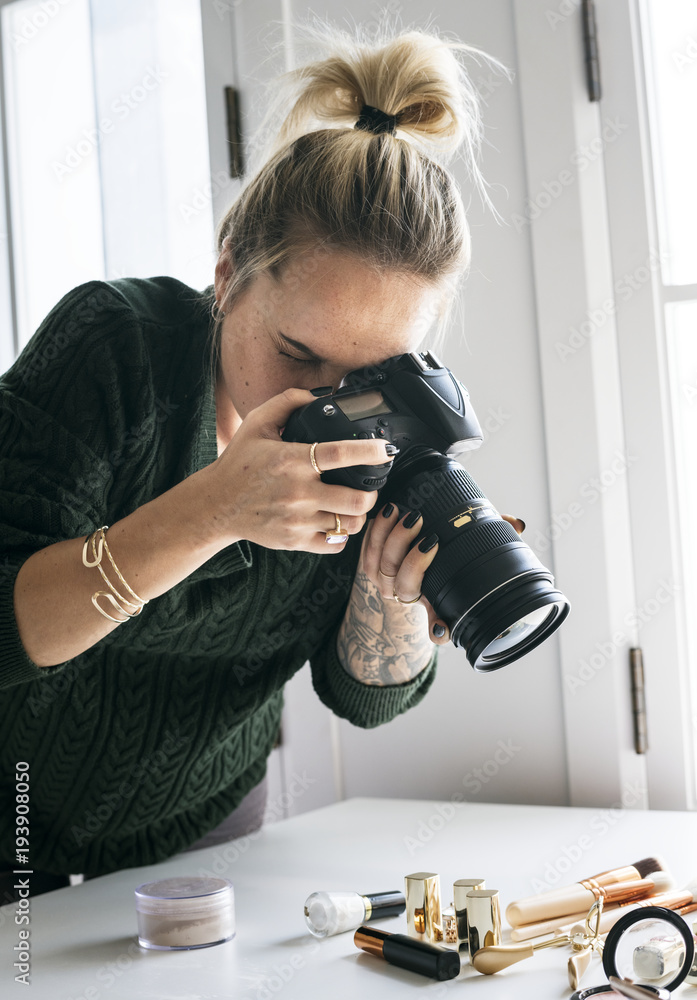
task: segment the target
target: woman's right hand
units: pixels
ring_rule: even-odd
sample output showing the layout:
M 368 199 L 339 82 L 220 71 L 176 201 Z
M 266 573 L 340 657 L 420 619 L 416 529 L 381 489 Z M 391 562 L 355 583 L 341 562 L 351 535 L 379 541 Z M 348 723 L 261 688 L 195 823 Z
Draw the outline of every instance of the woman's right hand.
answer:
M 281 432 L 292 412 L 316 399 L 311 392 L 299 389 L 288 389 L 248 413 L 221 456 L 200 472 L 208 482 L 205 501 L 210 506 L 216 529 L 227 545 L 244 538 L 268 548 L 326 553 L 342 551 L 346 543 L 327 545 L 326 532 L 336 528 L 334 513 L 339 514 L 342 530 L 356 535 L 364 525 L 367 513 L 375 504 L 378 494 L 322 482 L 311 463 L 309 444 L 282 441 Z M 377 465 L 391 462 L 382 440 L 356 440 L 318 443 L 315 453 L 316 462 L 322 471 L 357 465 Z

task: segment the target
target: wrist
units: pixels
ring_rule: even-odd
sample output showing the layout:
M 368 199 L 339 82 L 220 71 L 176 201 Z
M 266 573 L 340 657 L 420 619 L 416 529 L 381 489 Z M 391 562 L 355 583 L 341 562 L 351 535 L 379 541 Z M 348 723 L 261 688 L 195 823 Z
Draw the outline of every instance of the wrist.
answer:
M 209 558 L 230 545 L 241 540 L 243 535 L 235 533 L 233 521 L 234 505 L 229 501 L 224 504 L 213 461 L 210 465 L 192 474 L 175 488 L 181 491 L 180 515 L 183 529 L 190 532 L 197 548 Z

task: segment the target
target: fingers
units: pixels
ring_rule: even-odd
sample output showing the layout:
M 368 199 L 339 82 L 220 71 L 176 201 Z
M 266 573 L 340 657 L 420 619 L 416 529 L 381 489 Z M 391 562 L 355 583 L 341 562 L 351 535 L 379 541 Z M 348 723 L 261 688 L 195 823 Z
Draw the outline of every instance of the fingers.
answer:
M 410 512 L 401 517 L 397 509 L 389 503 L 374 520 L 364 555 L 364 563 L 366 570 L 375 582 L 384 598 L 394 600 L 396 594 L 405 604 L 419 597 L 424 574 L 436 555 L 438 546 L 437 537 L 431 536 L 423 539 L 418 546 L 410 547 L 422 528 L 422 519 L 419 512 Z
M 363 566 L 375 583 L 384 599 L 394 601 L 396 595 L 405 606 L 408 601 L 424 605 L 428 613 L 428 627 L 430 640 L 440 646 L 450 641 L 449 629 L 443 619 L 439 617 L 421 592 L 424 575 L 438 552 L 438 539 L 436 535 L 425 536 L 415 547 L 413 542 L 423 528 L 422 518 L 418 511 L 400 515 L 398 509 L 391 504 L 387 504 L 371 523 L 364 545 Z
M 326 471 L 360 465 L 382 465 L 393 462 L 387 448 L 393 447 L 390 443 L 380 440 L 366 439 L 368 440 L 349 440 L 322 442 L 318 443 L 315 452 L 315 459 L 321 471 Z M 303 444 L 301 447 L 310 447 Z
M 520 518 L 509 515 L 502 515 L 502 518 L 512 525 L 518 534 L 522 534 L 526 527 L 526 523 Z
M 266 401 L 248 414 L 248 418 L 257 423 L 261 432 L 267 436 L 276 437 L 294 411 L 316 399 L 310 391 L 300 389 L 290 388 Z
M 446 645 L 450 640 L 450 633 L 447 625 L 443 619 L 439 618 L 435 611 L 426 598 L 422 598 L 422 604 L 426 607 L 428 614 L 428 625 L 429 637 L 434 644 L 439 645 Z

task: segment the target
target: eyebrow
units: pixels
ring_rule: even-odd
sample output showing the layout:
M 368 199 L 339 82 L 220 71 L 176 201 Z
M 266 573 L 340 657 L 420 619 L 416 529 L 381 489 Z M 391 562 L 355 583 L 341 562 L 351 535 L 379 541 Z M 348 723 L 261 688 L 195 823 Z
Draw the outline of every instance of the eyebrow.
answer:
M 289 345 L 293 347 L 297 350 L 305 354 L 309 358 L 318 362 L 324 362 L 324 359 L 318 355 L 312 350 L 301 342 L 290 337 L 279 330 L 277 335 L 280 337 Z

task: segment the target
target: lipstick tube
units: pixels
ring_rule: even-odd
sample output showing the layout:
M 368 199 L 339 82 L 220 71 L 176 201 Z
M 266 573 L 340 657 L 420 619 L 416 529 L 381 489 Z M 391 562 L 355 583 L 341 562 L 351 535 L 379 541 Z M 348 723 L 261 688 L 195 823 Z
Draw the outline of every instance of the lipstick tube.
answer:
M 405 876 L 406 917 L 408 934 L 419 940 L 442 941 L 443 936 L 441 912 L 440 881 L 438 873 L 418 872 Z
M 384 960 L 393 965 L 439 981 L 451 980 L 457 977 L 461 968 L 459 954 L 454 950 L 417 940 L 407 935 L 393 934 L 368 926 L 361 926 L 355 931 L 354 940 L 357 947 Z
M 406 901 L 403 894 L 397 890 L 363 895 L 356 892 L 340 891 L 312 893 L 304 903 L 304 915 L 308 928 L 314 936 L 321 939 L 350 930 L 354 930 L 364 922 L 390 916 L 400 915 L 406 909 Z
M 469 926 L 467 912 L 467 893 L 476 889 L 482 889 L 486 887 L 484 879 L 459 879 L 453 883 L 453 900 L 457 929 L 457 941 L 459 949 L 468 952 L 469 944 Z
M 499 896 L 498 890 L 476 889 L 470 891 L 467 896 L 468 925 L 469 937 L 469 953 L 470 959 L 483 947 L 501 944 L 502 937 L 501 930 L 501 918 Z

